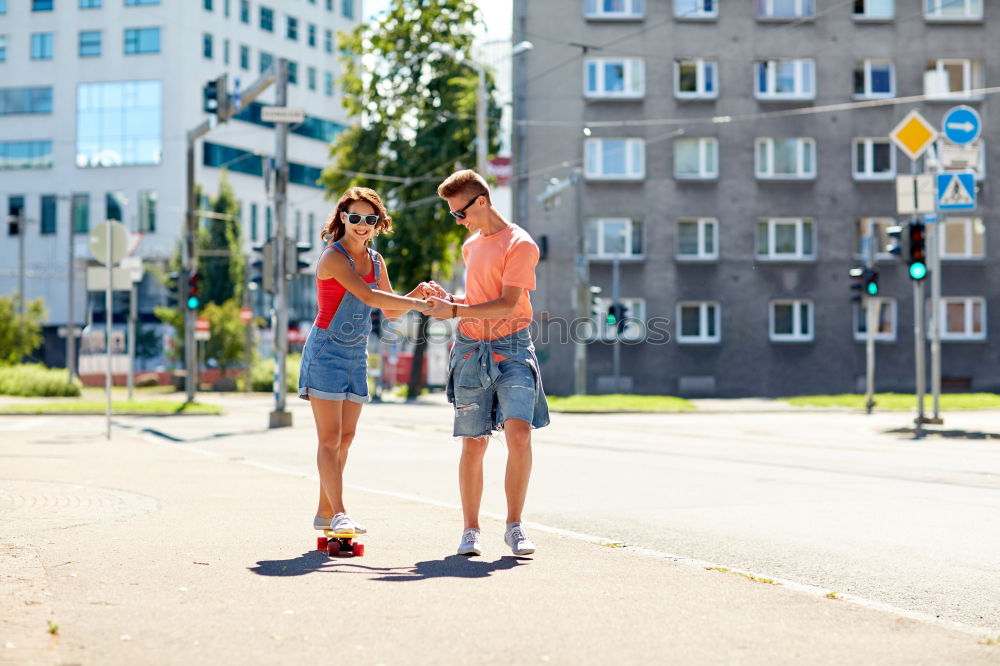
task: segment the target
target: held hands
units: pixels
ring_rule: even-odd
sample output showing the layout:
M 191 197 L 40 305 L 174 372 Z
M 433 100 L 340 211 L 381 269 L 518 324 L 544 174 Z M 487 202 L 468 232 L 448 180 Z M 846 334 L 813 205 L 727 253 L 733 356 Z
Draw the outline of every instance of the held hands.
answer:
M 446 299 L 448 295 L 446 290 L 435 282 L 433 280 L 429 281 L 421 282 L 414 291 L 418 297 L 426 299 L 433 297 L 437 297 L 442 299 Z
M 444 320 L 452 318 L 454 304 L 449 301 L 437 296 L 432 296 L 426 300 L 433 306 L 429 310 L 422 312 L 438 320 Z

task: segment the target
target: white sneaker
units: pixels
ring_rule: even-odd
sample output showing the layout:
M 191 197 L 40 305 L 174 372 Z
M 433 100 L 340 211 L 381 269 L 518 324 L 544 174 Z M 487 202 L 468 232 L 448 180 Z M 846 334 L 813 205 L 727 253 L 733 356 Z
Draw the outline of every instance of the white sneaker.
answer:
M 334 528 L 333 525 L 334 518 L 324 518 L 317 515 L 314 519 L 313 527 L 317 530 L 328 530 L 332 529 L 336 531 L 339 528 Z M 348 518 L 353 524 L 353 531 L 358 534 L 366 534 L 367 532 L 366 527 Z M 344 516 L 344 514 L 338 514 L 338 516 Z
M 355 522 L 347 515 L 343 513 L 338 513 L 332 517 L 330 528 L 333 532 L 340 534 L 341 533 L 348 534 L 353 533 L 358 534 L 362 534 L 366 533 L 366 529 L 362 526 Z
M 482 551 L 480 530 L 476 528 L 467 528 L 463 533 L 461 542 L 457 550 L 457 554 L 462 555 L 481 555 Z
M 519 556 L 528 555 L 535 552 L 535 546 L 531 540 L 525 534 L 520 522 L 516 522 L 508 525 L 504 538 L 505 543 L 511 548 L 514 555 Z

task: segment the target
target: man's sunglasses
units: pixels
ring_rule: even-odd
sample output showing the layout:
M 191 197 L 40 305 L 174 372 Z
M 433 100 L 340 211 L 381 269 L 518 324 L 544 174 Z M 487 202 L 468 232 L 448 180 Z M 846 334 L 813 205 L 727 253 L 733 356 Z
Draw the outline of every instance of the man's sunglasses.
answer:
M 468 209 L 479 197 L 484 196 L 483 194 L 477 194 L 474 198 L 470 200 L 467 204 L 457 211 L 449 211 L 452 216 L 457 219 L 465 219 L 466 215 L 464 211 Z
M 349 224 L 354 225 L 360 224 L 362 221 L 369 226 L 375 226 L 378 222 L 380 218 L 377 214 L 364 215 L 342 212 L 343 219 Z

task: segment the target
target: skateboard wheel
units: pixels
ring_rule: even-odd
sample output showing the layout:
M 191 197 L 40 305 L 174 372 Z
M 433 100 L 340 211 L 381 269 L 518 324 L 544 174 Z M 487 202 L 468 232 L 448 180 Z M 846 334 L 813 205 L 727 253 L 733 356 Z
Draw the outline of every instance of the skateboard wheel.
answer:
M 364 556 L 364 545 L 360 543 L 355 543 L 353 550 L 354 556 L 359 557 Z
M 316 549 L 322 551 L 327 549 L 328 541 L 326 537 L 317 537 L 317 544 Z
M 327 551 L 329 556 L 334 557 L 338 555 L 340 551 L 340 543 L 336 540 L 330 540 L 327 546 Z

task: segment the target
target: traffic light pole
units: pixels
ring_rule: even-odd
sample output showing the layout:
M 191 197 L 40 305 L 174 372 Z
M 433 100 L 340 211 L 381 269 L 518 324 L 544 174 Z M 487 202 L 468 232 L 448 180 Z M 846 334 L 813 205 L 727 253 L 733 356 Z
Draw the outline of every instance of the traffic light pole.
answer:
M 875 348 L 875 330 L 877 326 L 878 319 L 877 315 L 880 304 L 873 296 L 867 294 L 863 295 L 865 309 L 866 325 L 866 413 L 870 415 L 875 404 L 874 395 L 875 363 L 876 359 Z M 876 264 L 875 241 L 874 234 L 870 231 L 864 239 L 864 256 L 865 266 L 872 271 Z
M 287 381 L 286 374 L 286 362 L 288 347 L 288 300 L 286 226 L 286 198 L 288 175 L 287 148 L 288 123 L 278 122 L 275 129 L 276 143 L 275 153 L 274 194 L 275 226 L 274 249 L 277 271 L 274 300 L 274 353 L 275 357 L 274 382 L 275 410 L 269 414 L 269 428 L 287 427 L 292 425 L 291 413 L 286 410 Z M 287 106 L 287 85 L 288 61 L 281 57 L 277 62 L 275 101 L 277 107 Z
M 620 252 L 616 251 L 613 258 L 612 295 L 612 303 L 615 308 L 616 317 L 615 324 L 615 337 L 613 343 L 613 361 L 614 393 L 622 393 L 620 385 L 620 339 L 621 335 L 619 331 L 618 320 L 620 309 L 618 308 L 620 296 Z
M 924 280 L 914 280 L 914 327 L 915 349 L 916 384 L 917 414 L 915 421 L 917 434 L 921 434 L 925 423 L 924 408 L 924 399 L 926 379 L 925 364 L 925 350 L 926 344 L 924 328 Z
M 930 299 L 932 316 L 930 320 L 933 324 L 930 330 L 931 362 L 931 386 L 933 415 L 931 423 L 939 424 L 943 423 L 939 413 L 939 402 L 941 386 L 941 342 L 940 338 L 942 325 L 940 308 L 941 288 L 941 263 L 940 259 L 941 223 L 937 197 L 935 197 L 935 203 L 934 224 L 924 224 L 927 231 L 928 261 L 929 274 L 931 285 L 931 295 Z M 935 166 L 929 170 L 936 177 L 938 170 Z

